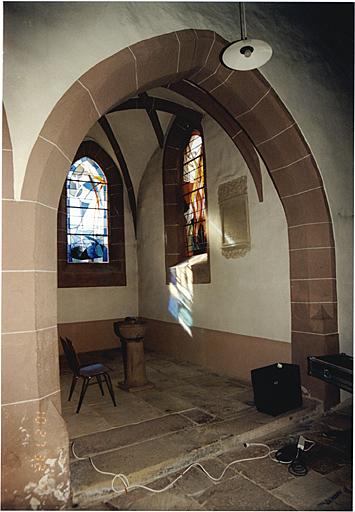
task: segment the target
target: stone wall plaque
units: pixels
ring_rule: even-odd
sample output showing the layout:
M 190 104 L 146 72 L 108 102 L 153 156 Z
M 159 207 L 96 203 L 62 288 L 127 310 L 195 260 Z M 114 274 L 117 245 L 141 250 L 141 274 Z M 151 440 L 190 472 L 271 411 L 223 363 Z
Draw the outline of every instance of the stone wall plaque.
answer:
M 250 241 L 249 218 L 247 188 L 247 177 L 243 176 L 220 185 L 218 189 L 218 197 L 220 212 L 222 231 L 222 244 L 221 248 L 223 256 L 227 258 L 236 258 L 244 256 L 250 249 Z

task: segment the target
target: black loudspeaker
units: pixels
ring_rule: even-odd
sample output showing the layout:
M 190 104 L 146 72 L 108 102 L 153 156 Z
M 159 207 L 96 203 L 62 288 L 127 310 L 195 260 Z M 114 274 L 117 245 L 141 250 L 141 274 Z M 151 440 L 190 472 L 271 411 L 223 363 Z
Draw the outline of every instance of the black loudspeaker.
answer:
M 251 370 L 251 375 L 254 394 L 254 399 L 255 405 L 258 411 L 275 416 L 284 412 L 300 407 L 302 404 L 302 397 L 299 366 L 294 364 L 282 363 L 277 363 L 268 366 Z

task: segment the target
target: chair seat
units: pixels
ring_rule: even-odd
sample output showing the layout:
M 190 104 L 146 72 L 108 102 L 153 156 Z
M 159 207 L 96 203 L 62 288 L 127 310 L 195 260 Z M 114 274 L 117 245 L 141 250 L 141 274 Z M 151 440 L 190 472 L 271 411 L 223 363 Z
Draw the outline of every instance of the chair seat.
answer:
M 82 388 L 76 413 L 79 413 L 85 394 L 89 385 L 90 384 L 94 383 L 90 378 L 95 377 L 98 385 L 99 385 L 102 397 L 104 394 L 103 383 L 106 383 L 110 395 L 115 408 L 116 404 L 111 378 L 108 372 L 112 370 L 101 363 L 94 363 L 86 365 L 80 365 L 80 363 L 72 342 L 69 338 L 64 338 L 60 337 L 63 349 L 73 373 L 72 383 L 70 389 L 68 401 L 70 401 L 79 377 L 82 377 Z
M 94 364 L 87 365 L 80 367 L 79 373 L 83 376 L 94 376 L 106 373 L 110 370 L 107 367 L 100 363 L 96 363 Z

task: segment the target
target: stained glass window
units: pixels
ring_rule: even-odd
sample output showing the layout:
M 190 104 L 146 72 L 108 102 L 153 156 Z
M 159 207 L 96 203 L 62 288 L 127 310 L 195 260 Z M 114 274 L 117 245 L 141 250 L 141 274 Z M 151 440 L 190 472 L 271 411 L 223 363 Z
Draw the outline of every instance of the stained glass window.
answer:
M 67 263 L 108 263 L 109 259 L 108 250 L 108 215 L 107 192 L 107 179 L 99 165 L 92 158 L 84 157 L 76 161 L 71 167 L 67 176 L 66 185 L 67 198 L 66 202 L 67 210 Z
M 183 160 L 182 187 L 183 191 L 185 224 L 183 228 L 185 237 L 186 253 L 188 257 L 199 254 L 205 253 L 207 249 L 206 222 L 206 194 L 204 164 L 203 153 L 203 142 L 201 134 L 197 131 L 193 131 L 190 139 L 184 150 Z

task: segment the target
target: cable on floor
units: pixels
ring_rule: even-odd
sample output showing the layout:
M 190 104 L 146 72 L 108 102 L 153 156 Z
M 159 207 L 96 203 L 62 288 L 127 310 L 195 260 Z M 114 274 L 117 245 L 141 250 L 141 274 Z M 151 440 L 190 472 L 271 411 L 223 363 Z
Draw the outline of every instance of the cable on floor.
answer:
M 135 489 L 143 489 L 155 493 L 162 493 L 170 488 L 194 467 L 199 468 L 208 478 L 214 482 L 219 482 L 224 476 L 227 470 L 234 464 L 244 462 L 262 459 L 269 457 L 272 461 L 290 464 L 295 462 L 296 459 L 290 461 L 284 462 L 273 457 L 273 454 L 279 452 L 276 450 L 271 450 L 269 446 L 263 443 L 244 443 L 244 447 L 249 448 L 247 447 L 257 446 L 266 448 L 268 452 L 263 455 L 252 457 L 235 460 L 229 463 L 222 472 L 219 477 L 214 477 L 205 469 L 201 463 L 197 462 L 190 465 L 170 483 L 161 489 L 156 489 L 140 484 L 130 484 L 127 476 L 122 473 L 115 473 L 101 470 L 97 468 L 90 456 L 86 457 L 79 457 L 74 450 L 74 442 L 71 443 L 71 450 L 74 457 L 78 460 L 89 460 L 90 463 L 94 470 L 101 474 L 112 476 L 111 487 L 112 491 L 118 494 L 127 493 Z M 115 487 L 116 480 L 120 480 L 124 486 L 124 491 Z M 310 447 L 312 447 L 315 443 L 308 441 L 314 444 Z
M 288 464 L 288 471 L 294 476 L 304 476 L 308 473 L 308 469 L 305 463 L 301 460 L 303 453 L 308 451 L 313 448 L 316 443 L 307 439 L 300 435 L 299 439 L 298 444 L 287 445 L 281 448 L 276 452 L 274 460 L 282 464 Z M 308 442 L 309 446 L 305 447 Z

